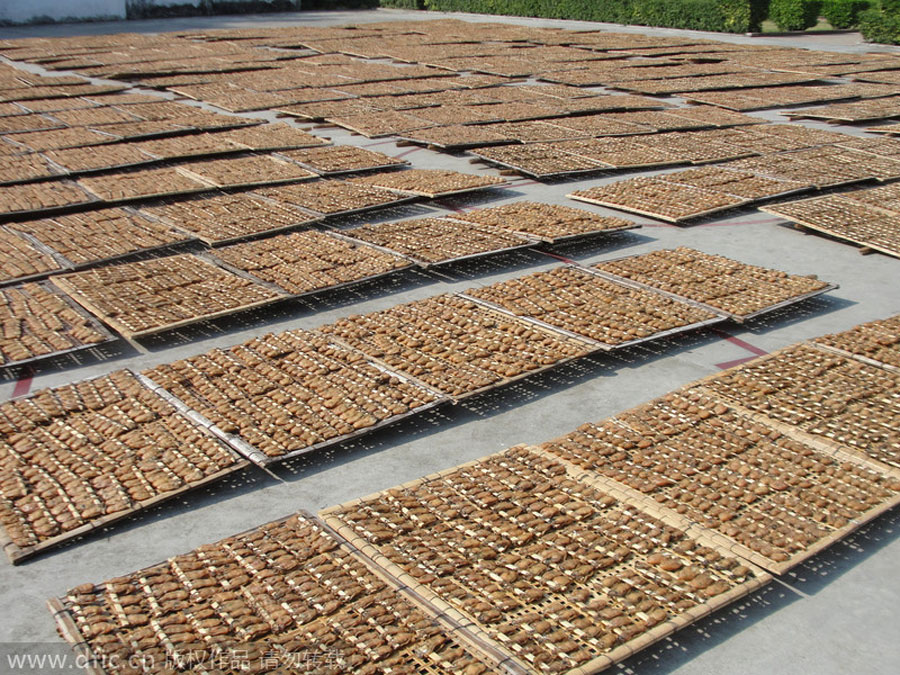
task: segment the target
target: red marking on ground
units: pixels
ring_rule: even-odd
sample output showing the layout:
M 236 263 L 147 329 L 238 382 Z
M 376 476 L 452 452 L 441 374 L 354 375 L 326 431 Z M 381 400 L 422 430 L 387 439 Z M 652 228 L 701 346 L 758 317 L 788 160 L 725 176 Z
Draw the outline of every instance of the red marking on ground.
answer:
M 568 264 L 576 264 L 575 261 L 559 255 L 543 251 L 535 251 L 541 254 L 559 260 Z
M 723 370 L 746 362 L 769 353 L 753 345 L 720 329 L 713 328 L 712 331 L 727 341 L 751 353 L 753 356 L 746 357 L 714 365 Z
M 731 361 L 715 364 L 715 366 L 721 370 L 726 370 L 730 368 L 734 367 L 753 360 L 757 358 L 757 356 L 749 356 L 745 357 Z
M 457 213 L 464 213 L 465 209 L 453 205 L 449 205 L 441 202 L 435 202 L 440 206 L 447 209 Z
M 33 376 L 31 372 L 25 374 L 17 381 L 12 394 L 13 398 L 25 395 L 29 393 L 32 384 Z
M 423 148 L 419 146 L 417 146 L 403 152 L 397 155 L 395 155 L 395 158 L 401 158 L 412 153 L 422 150 Z

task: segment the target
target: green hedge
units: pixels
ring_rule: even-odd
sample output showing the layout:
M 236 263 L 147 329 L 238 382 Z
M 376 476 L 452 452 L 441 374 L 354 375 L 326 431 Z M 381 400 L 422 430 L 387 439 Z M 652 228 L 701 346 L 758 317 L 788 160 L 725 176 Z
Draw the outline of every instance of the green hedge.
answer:
M 782 31 L 793 31 L 804 30 L 816 25 L 821 7 L 821 0 L 771 0 L 769 8 L 769 18 L 773 20 Z
M 419 9 L 417 10 L 425 9 L 425 5 L 424 0 L 380 0 L 380 6 L 387 7 L 405 9 Z
M 867 0 L 824 0 L 821 10 L 822 14 L 832 27 L 838 29 L 844 29 L 851 28 L 858 25 L 860 13 L 869 7 Z
M 198 4 L 186 1 L 182 3 L 166 5 L 156 5 L 146 0 L 126 0 L 126 19 L 166 18 L 218 14 L 231 14 L 292 11 L 299 9 L 296 0 L 206 0 Z
M 888 44 L 900 44 L 900 9 L 892 10 L 884 7 L 887 3 L 883 2 L 881 10 L 874 9 L 863 12 L 860 16 L 859 27 L 865 41 Z
M 568 19 L 669 27 L 735 33 L 759 30 L 761 22 L 765 17 L 769 0 L 423 0 L 428 10 Z M 398 4 L 417 0 L 381 0 L 382 6 L 409 6 Z

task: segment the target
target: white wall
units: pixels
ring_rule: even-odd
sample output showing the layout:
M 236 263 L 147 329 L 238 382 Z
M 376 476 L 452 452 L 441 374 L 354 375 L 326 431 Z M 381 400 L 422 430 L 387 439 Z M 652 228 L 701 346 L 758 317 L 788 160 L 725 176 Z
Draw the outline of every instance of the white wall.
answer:
M 0 20 L 9 21 L 18 23 L 26 22 L 35 17 L 48 17 L 57 20 L 73 17 L 80 18 L 112 17 L 125 18 L 125 0 L 0 0 Z

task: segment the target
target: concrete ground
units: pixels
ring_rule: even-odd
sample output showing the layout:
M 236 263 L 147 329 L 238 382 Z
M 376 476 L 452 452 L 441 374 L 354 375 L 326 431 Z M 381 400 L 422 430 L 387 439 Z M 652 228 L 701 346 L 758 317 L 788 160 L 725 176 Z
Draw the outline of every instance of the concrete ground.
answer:
M 570 431 L 585 421 L 601 419 L 718 370 L 725 365 L 819 335 L 900 312 L 900 260 L 880 255 L 860 256 L 856 248 L 792 229 L 775 217 L 751 210 L 683 229 L 628 215 L 646 226 L 642 229 L 555 251 L 560 256 L 584 263 L 682 245 L 800 274 L 813 274 L 841 285 L 839 290 L 742 326 L 729 324 L 610 356 L 591 357 L 457 406 L 442 408 L 363 439 L 273 467 L 278 479 L 254 468 L 16 567 L 0 562 L 0 641 L 58 643 L 45 600 L 83 582 L 101 582 L 303 508 L 313 512 L 521 443 L 538 443 Z M 900 513 L 888 513 L 760 591 L 636 655 L 617 668 L 622 673 L 743 673 L 892 674 L 900 670 L 897 624 Z M 296 303 L 189 330 L 151 345 L 142 354 L 129 348 L 109 350 L 109 358 L 40 374 L 32 382 L 0 382 L 0 401 L 29 389 L 53 386 L 127 367 L 137 369 L 235 344 L 266 331 L 315 327 L 346 315 L 385 308 L 402 302 L 489 283 L 560 264 L 545 254 L 527 251 L 469 263 L 434 275 L 415 273 L 305 303 Z M 290 14 L 0 28 L 0 38 L 254 26 L 321 25 L 414 18 L 439 18 L 440 14 L 383 10 L 351 12 L 307 12 Z M 517 178 L 504 190 L 473 197 L 407 206 L 355 222 L 439 214 L 451 209 L 527 198 L 614 213 L 565 199 L 568 192 L 622 177 L 598 177 L 545 184 Z M 478 173 L 494 171 L 467 159 L 350 135 L 335 129 L 315 129 L 315 133 L 406 158 L 417 168 L 443 167 Z M 704 35 L 733 42 L 774 43 L 854 52 L 867 49 L 854 34 L 781 38 Z M 471 16 L 472 20 L 583 27 L 583 22 Z M 612 29 L 667 35 L 686 31 L 608 26 Z M 788 121 L 773 112 L 761 117 Z M 0 662 L 0 673 L 13 672 Z

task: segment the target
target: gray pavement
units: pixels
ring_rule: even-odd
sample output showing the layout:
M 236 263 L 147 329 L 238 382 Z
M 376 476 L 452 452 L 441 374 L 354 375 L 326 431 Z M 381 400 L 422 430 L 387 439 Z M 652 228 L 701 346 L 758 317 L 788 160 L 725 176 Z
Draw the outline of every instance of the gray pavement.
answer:
M 559 250 L 561 256 L 585 263 L 681 245 L 839 283 L 840 290 L 742 326 L 730 324 L 610 356 L 591 357 L 457 406 L 442 408 L 364 439 L 274 466 L 279 481 L 254 468 L 16 567 L 0 562 L 0 641 L 56 641 L 53 620 L 43 603 L 73 586 L 122 574 L 300 509 L 315 511 L 521 443 L 538 443 L 568 432 L 585 421 L 601 419 L 718 370 L 721 365 L 900 311 L 900 260 L 880 255 L 861 256 L 854 247 L 792 229 L 776 218 L 752 209 L 692 227 L 679 228 L 628 215 L 646 228 Z M 900 670 L 897 608 L 900 604 L 898 514 L 892 511 L 760 591 L 635 656 L 617 669 L 626 673 L 742 673 L 893 674 Z M 546 255 L 527 251 L 470 263 L 436 275 L 416 273 L 363 287 L 340 297 L 324 297 L 189 330 L 142 353 L 125 350 L 112 359 L 38 375 L 31 388 L 57 385 L 127 367 L 138 369 L 239 342 L 266 331 L 315 327 L 351 313 L 361 313 L 448 291 L 481 285 L 560 264 Z M 0 38 L 32 36 L 304 24 L 323 25 L 411 18 L 438 18 L 442 15 L 381 10 L 360 12 L 316 12 L 240 17 L 201 17 L 177 20 L 17 27 L 0 29 Z M 607 214 L 623 214 L 570 201 L 564 195 L 576 189 L 622 178 L 615 176 L 545 184 L 517 178 L 498 193 L 406 207 L 376 219 L 442 213 L 451 208 L 523 199 L 574 205 Z M 417 168 L 443 167 L 478 173 L 496 173 L 468 159 L 367 139 L 334 129 L 314 129 L 314 133 L 406 158 Z M 752 41 L 851 51 L 866 49 L 853 34 L 796 38 L 758 38 L 704 35 L 730 41 Z M 595 26 L 576 22 L 470 16 L 474 21 L 501 20 L 532 25 Z M 612 29 L 657 34 L 681 34 L 685 31 L 608 26 Z M 0 382 L 0 401 L 11 396 L 17 384 Z M 786 121 L 772 112 L 761 117 Z

